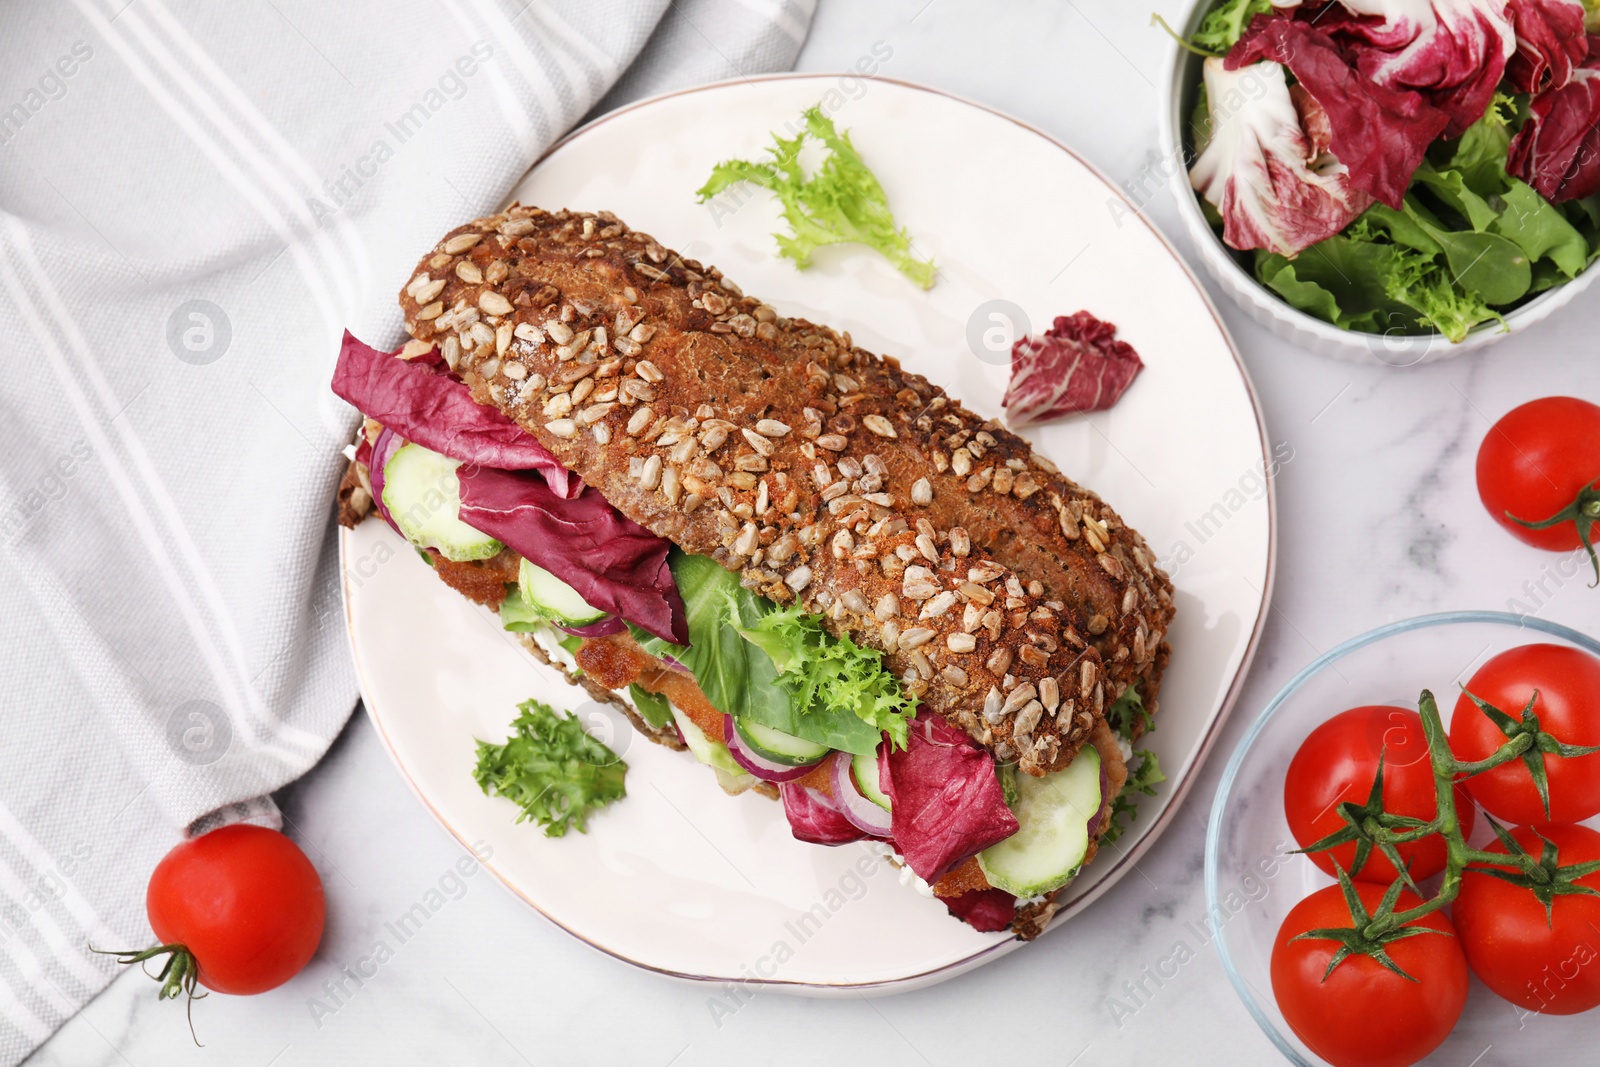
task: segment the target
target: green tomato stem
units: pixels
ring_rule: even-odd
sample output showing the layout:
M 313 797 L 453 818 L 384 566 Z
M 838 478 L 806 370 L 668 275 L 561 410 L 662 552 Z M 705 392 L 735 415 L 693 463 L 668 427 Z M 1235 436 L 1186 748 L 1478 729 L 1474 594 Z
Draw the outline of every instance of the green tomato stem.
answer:
M 1523 734 L 1511 739 L 1488 758 L 1467 764 L 1456 759 L 1451 751 L 1436 701 L 1431 691 L 1423 690 L 1419 702 L 1419 713 L 1423 723 L 1436 790 L 1436 816 L 1428 825 L 1399 835 L 1382 825 L 1375 828 L 1375 840 L 1402 843 L 1437 833 L 1444 840 L 1447 856 L 1443 879 L 1437 895 L 1410 909 L 1377 915 L 1361 930 L 1362 936 L 1373 940 L 1448 906 L 1458 896 L 1465 870 L 1473 863 L 1513 866 L 1539 881 L 1548 881 L 1548 875 L 1532 857 L 1500 854 L 1469 848 L 1462 832 L 1456 804 L 1455 785 L 1459 779 L 1478 774 L 1520 757 L 1536 741 L 1532 734 Z
M 176 999 L 180 996 L 187 996 L 186 1011 L 192 1038 L 198 1047 L 203 1047 L 198 1041 L 192 1022 L 192 1005 L 194 1000 L 204 998 L 208 993 L 198 991 L 198 961 L 185 944 L 175 942 L 167 944 L 159 944 L 143 950 L 102 950 L 89 946 L 91 952 L 116 956 L 119 962 L 126 965 L 141 964 L 151 959 L 165 956 L 166 960 L 161 970 L 151 977 L 161 983 L 158 993 L 158 1000 Z
M 1522 519 L 1506 511 L 1506 518 L 1529 530 L 1544 530 L 1566 522 L 1573 523 L 1581 545 L 1588 555 L 1595 574 L 1595 581 L 1590 588 L 1600 586 L 1600 559 L 1591 540 L 1591 529 L 1600 518 L 1600 481 L 1582 488 L 1572 502 L 1545 519 L 1535 521 Z
M 1487 758 L 1479 761 L 1464 763 L 1450 759 L 1458 777 L 1469 778 L 1495 768 L 1520 757 L 1535 745 L 1537 738 L 1534 734 L 1520 734 L 1508 741 Z

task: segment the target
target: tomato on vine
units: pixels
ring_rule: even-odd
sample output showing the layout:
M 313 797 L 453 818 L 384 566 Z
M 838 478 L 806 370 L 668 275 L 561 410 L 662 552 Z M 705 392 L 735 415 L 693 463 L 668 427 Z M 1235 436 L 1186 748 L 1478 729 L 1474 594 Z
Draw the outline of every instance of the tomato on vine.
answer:
M 1469 985 L 1467 964 L 1449 920 L 1437 910 L 1390 933 L 1373 955 L 1353 950 L 1343 938 L 1366 925 L 1387 899 L 1383 887 L 1346 880 L 1342 885 L 1325 887 L 1298 903 L 1287 915 L 1275 940 L 1270 963 L 1271 983 L 1277 1003 L 1291 1029 L 1318 1055 L 1336 1067 L 1406 1067 L 1425 1057 L 1445 1040 L 1461 1015 Z M 1389 889 L 1389 909 L 1417 907 L 1422 901 L 1396 884 Z
M 1328 874 L 1335 874 L 1335 863 L 1356 879 L 1387 885 L 1399 877 L 1394 858 L 1418 881 L 1445 869 L 1446 851 L 1444 840 L 1436 835 L 1378 850 L 1352 830 L 1339 809 L 1348 804 L 1359 820 L 1380 809 L 1394 815 L 1432 820 L 1437 812 L 1434 778 L 1421 717 L 1415 711 L 1397 706 L 1369 705 L 1345 710 L 1317 726 L 1300 746 L 1287 769 L 1284 790 L 1285 813 L 1293 836 L 1301 848 L 1341 839 L 1333 848 L 1308 853 L 1313 862 Z M 1470 836 L 1474 822 L 1474 810 L 1458 785 L 1457 795 L 1463 835 Z
M 1450 748 L 1462 762 L 1481 761 L 1512 740 L 1526 746 L 1520 757 L 1466 780 L 1467 791 L 1487 812 L 1508 823 L 1577 823 L 1600 813 L 1600 735 L 1600 659 L 1567 645 L 1541 643 L 1515 647 L 1491 657 L 1472 675 L 1456 705 L 1449 732 Z
M 1507 855 L 1517 852 L 1540 860 L 1543 878 L 1520 876 L 1514 867 L 1469 866 L 1453 908 L 1454 922 L 1469 965 L 1491 990 L 1506 1000 L 1535 1012 L 1556 1015 L 1576 1014 L 1600 1006 L 1600 856 L 1600 832 L 1579 825 L 1548 825 L 1499 831 L 1501 840 L 1486 851 Z
M 1476 474 L 1480 498 L 1492 517 L 1517 538 L 1535 547 L 1558 551 L 1582 547 L 1587 551 L 1600 585 L 1600 562 L 1591 543 L 1600 536 L 1600 405 L 1572 397 L 1546 397 L 1523 404 L 1502 417 L 1487 433 L 1477 455 Z

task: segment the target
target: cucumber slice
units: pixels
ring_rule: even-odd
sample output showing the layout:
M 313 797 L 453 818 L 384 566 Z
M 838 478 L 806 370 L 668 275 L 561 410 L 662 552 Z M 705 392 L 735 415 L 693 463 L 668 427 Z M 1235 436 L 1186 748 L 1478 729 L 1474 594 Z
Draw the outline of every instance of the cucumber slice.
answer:
M 754 754 L 768 760 L 790 766 L 802 766 L 816 762 L 832 751 L 827 746 L 773 729 L 764 725 L 735 718 L 735 728 L 741 738 Z
M 590 606 L 575 589 L 548 571 L 533 564 L 524 558 L 520 563 L 518 584 L 522 597 L 531 609 L 562 624 L 578 626 L 596 622 L 607 614 Z
M 384 484 L 382 493 L 384 505 L 405 537 L 418 548 L 434 548 L 447 559 L 459 562 L 491 558 L 503 549 L 502 543 L 462 522 L 459 517 L 460 487 L 456 471 L 461 462 L 408 442 L 395 450 L 383 468 Z
M 736 783 L 748 778 L 752 783 L 757 780 L 740 766 L 722 742 L 711 739 L 697 725 L 674 706 L 671 710 L 676 723 L 690 751 L 698 761 L 720 771 L 719 780 L 725 773 Z
M 886 811 L 892 811 L 892 803 L 881 787 L 878 756 L 874 754 L 870 755 L 853 754 L 851 759 L 853 777 L 857 786 L 865 797 Z
M 1096 816 L 1102 806 L 1099 753 L 1086 745 L 1066 768 L 1040 779 L 1026 773 L 1016 775 L 1016 799 L 1012 807 L 1020 825 L 1017 833 L 978 854 L 979 863 L 990 884 L 1025 899 L 1056 889 L 1070 881 L 1081 867 L 1089 846 L 1088 821 Z

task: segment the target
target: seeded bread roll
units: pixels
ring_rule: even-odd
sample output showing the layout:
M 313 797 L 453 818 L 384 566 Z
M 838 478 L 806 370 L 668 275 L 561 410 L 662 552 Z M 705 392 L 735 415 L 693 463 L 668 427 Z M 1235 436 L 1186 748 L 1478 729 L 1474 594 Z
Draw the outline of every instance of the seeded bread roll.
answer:
M 849 337 L 799 319 L 785 319 L 710 269 L 677 256 L 607 214 L 553 213 L 516 205 L 450 232 L 400 293 L 412 355 L 435 345 L 480 401 L 506 412 L 627 516 L 690 552 L 714 557 L 762 595 L 823 615 L 831 632 L 879 649 L 910 691 L 1003 759 L 1037 776 L 1066 765 L 1102 719 L 1107 700 L 1139 678 L 1153 699 L 1172 589 L 1145 546 L 1098 498 L 1068 481 L 1017 437 L 967 412 L 924 379 L 851 345 Z

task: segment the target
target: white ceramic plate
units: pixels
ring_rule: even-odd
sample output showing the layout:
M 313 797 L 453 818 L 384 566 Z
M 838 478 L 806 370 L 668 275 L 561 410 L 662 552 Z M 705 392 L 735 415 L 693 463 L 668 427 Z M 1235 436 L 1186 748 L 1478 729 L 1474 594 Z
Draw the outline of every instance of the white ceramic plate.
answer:
M 1062 145 L 1013 119 L 933 91 L 878 79 L 848 99 L 835 76 L 786 76 L 710 86 L 653 100 L 608 115 L 563 141 L 529 174 L 514 195 L 539 206 L 611 211 L 688 256 L 712 263 L 780 310 L 848 330 L 862 347 L 897 357 L 987 415 L 998 415 L 1008 368 L 976 357 L 966 337 L 976 309 L 995 298 L 1015 302 L 1040 330 L 1055 316 L 1086 308 L 1117 325 L 1148 367 L 1114 410 L 1034 429 L 1028 435 L 1071 476 L 1101 492 L 1172 566 L 1179 605 L 1154 747 L 1172 778 L 1129 830 L 1068 889 L 1058 927 L 1119 879 L 1165 825 L 1209 747 L 1253 652 L 1272 576 L 1272 495 L 1262 471 L 1270 453 L 1250 385 L 1216 313 L 1186 267 L 1108 183 Z M 829 849 L 793 841 L 779 805 L 758 795 L 724 796 L 706 767 L 612 725 L 610 740 L 629 762 L 628 798 L 594 817 L 588 834 L 548 840 L 472 781 L 476 738 L 503 739 L 517 703 L 532 696 L 577 709 L 586 698 L 509 642 L 490 615 L 445 588 L 384 524 L 372 520 L 341 536 L 347 617 L 366 706 L 404 776 L 443 824 L 464 843 L 492 849 L 486 865 L 535 909 L 591 945 L 638 965 L 685 978 L 765 983 L 806 992 L 931 984 L 1006 953 L 1015 939 L 975 932 L 905 885 L 862 846 Z M 697 204 L 694 194 L 719 159 L 758 156 L 774 131 L 820 100 L 843 101 L 834 114 L 880 177 L 899 220 L 943 272 L 933 290 L 920 292 L 872 252 L 847 246 L 828 250 L 804 273 L 773 254 L 778 209 L 764 192 L 716 206 Z

